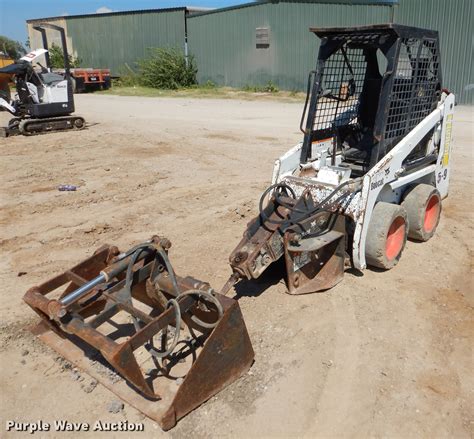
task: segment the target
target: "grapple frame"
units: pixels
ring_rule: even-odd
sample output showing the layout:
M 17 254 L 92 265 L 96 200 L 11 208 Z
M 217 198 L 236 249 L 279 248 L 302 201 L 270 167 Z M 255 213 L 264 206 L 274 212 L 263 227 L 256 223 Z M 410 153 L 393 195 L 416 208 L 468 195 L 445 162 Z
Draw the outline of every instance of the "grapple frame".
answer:
M 247 371 L 253 362 L 254 354 L 238 303 L 213 291 L 208 284 L 189 277 L 176 276 L 166 257 L 170 242 L 155 236 L 143 252 L 134 258 L 135 252 L 120 253 L 116 247 L 104 246 L 92 256 L 74 267 L 38 286 L 31 288 L 23 298 L 44 320 L 32 331 L 64 357 L 95 377 L 122 398 L 158 422 L 164 430 L 172 428 L 179 419 L 228 385 Z M 108 382 L 101 374 L 95 373 L 90 360 L 99 351 L 108 364 L 124 378 L 127 385 Z M 190 334 L 180 342 L 183 346 L 168 355 L 162 355 L 168 343 L 169 328 L 175 335 L 186 327 Z M 153 370 L 145 375 L 143 353 L 151 352 L 152 339 L 161 334 L 162 351 L 147 359 Z M 107 280 L 89 289 L 84 287 L 102 275 Z M 104 325 L 113 325 L 112 332 L 106 335 L 99 329 Z M 129 320 L 113 320 L 121 313 L 128 314 Z M 214 297 L 214 303 L 203 299 L 208 293 Z M 179 307 L 182 323 L 177 317 L 175 306 Z M 175 300 L 173 307 L 168 305 L 170 298 Z M 58 296 L 51 298 L 57 290 L 62 290 Z M 82 288 L 82 295 L 74 294 Z M 129 270 L 128 275 L 124 275 L 124 270 Z M 128 287 L 131 294 L 127 297 Z

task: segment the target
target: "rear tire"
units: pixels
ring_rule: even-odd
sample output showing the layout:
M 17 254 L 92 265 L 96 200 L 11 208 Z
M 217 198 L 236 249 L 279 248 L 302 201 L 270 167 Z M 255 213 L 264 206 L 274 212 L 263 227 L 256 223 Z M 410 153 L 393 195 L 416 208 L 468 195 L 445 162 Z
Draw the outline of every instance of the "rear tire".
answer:
M 441 197 L 439 191 L 433 186 L 426 184 L 418 184 L 405 192 L 402 204 L 407 213 L 409 228 L 408 236 L 412 239 L 423 242 L 428 241 L 434 235 L 440 219 L 441 209 Z
M 404 208 L 401 206 L 384 202 L 380 202 L 375 205 L 369 225 L 366 242 L 366 261 L 371 266 L 388 270 L 394 267 L 398 262 L 406 243 L 408 232 L 408 225 L 407 214 Z

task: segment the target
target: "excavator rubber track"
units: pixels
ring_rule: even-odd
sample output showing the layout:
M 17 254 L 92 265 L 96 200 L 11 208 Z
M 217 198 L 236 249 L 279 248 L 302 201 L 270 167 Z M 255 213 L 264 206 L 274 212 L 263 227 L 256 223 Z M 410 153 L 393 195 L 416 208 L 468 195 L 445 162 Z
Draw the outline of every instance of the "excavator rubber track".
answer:
M 67 116 L 63 117 L 57 117 L 40 119 L 36 118 L 21 119 L 17 118 L 10 120 L 7 130 L 7 136 L 20 135 L 24 135 L 28 136 L 68 130 L 80 130 L 86 127 L 85 118 L 78 116 Z

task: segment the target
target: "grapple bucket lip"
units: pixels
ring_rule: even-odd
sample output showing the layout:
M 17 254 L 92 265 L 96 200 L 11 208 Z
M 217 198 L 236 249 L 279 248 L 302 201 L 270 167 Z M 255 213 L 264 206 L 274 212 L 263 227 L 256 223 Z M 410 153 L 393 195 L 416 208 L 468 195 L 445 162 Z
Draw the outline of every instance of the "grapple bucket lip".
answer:
M 83 349 L 76 344 L 68 334 L 61 334 L 54 330 L 43 320 L 31 328 L 31 332 L 60 355 L 96 380 L 122 400 L 134 407 L 151 419 L 157 422 L 164 431 L 168 430 L 174 427 L 179 419 L 209 399 L 248 371 L 254 361 L 254 353 L 238 303 L 234 300 L 220 295 L 220 300 L 225 304 L 225 312 L 219 323 L 211 332 L 181 384 L 175 384 L 175 391 L 167 392 L 160 389 L 161 400 L 152 399 L 139 392 L 125 379 L 113 380 L 94 365 L 95 360 L 86 355 Z
M 118 397 L 161 425 L 162 418 L 166 411 L 162 405 L 157 405 L 155 400 L 147 398 L 142 395 L 129 385 L 125 379 L 121 379 L 117 382 L 115 382 L 103 374 L 93 365 L 93 361 L 84 355 L 84 351 L 79 347 L 66 335 L 62 336 L 52 330 L 43 320 L 32 328 L 31 332 L 47 345 L 68 361 L 76 366 L 113 393 Z

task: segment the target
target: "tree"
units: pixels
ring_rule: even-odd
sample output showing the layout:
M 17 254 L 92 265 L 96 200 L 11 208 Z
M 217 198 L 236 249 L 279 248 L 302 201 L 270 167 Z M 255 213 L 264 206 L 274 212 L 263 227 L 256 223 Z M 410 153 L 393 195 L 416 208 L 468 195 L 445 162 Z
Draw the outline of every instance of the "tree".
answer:
M 64 68 L 64 59 L 63 52 L 62 48 L 57 45 L 53 43 L 49 49 L 50 62 L 52 68 Z M 69 63 L 71 68 L 78 67 L 81 62 L 81 59 L 76 58 L 69 54 Z
M 17 59 L 24 55 L 26 51 L 24 47 L 20 42 L 12 40 L 5 36 L 0 35 L 0 50 L 13 59 Z

